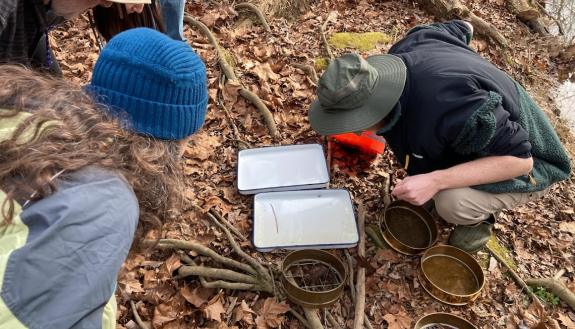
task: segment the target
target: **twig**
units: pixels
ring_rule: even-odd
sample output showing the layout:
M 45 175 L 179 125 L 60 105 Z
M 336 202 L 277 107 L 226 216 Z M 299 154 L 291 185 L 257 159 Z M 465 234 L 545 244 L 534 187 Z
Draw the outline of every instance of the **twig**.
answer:
M 131 308 L 134 315 L 135 320 L 138 325 L 142 329 L 151 329 L 148 325 L 144 323 L 140 317 L 136 307 L 134 301 L 130 300 Z
M 328 16 L 325 21 L 320 28 L 320 31 L 322 39 L 330 60 L 330 62 L 334 60 L 334 57 L 331 51 L 331 49 L 326 37 L 325 30 L 325 28 L 327 24 L 330 20 L 333 12 L 330 12 Z
M 358 269 L 357 286 L 355 309 L 354 329 L 363 329 L 365 317 L 365 268 L 361 267 Z M 360 235 L 358 250 L 358 255 L 361 257 L 365 257 L 365 220 L 364 205 L 362 201 L 360 201 L 358 207 L 358 228 Z
M 330 312 L 326 312 L 326 317 L 328 321 L 334 329 L 342 329 L 338 322 L 335 319 L 331 314 Z
M 276 230 L 278 234 L 279 233 L 279 229 L 277 217 L 275 210 L 272 204 L 270 202 L 270 206 L 272 210 L 274 217 L 276 226 Z
M 178 275 L 173 277 L 174 281 L 191 275 L 199 276 L 198 277 L 203 288 L 208 288 L 235 289 L 239 290 L 262 291 L 271 292 L 268 285 L 262 282 L 259 278 L 247 276 L 233 271 L 209 268 L 198 266 L 186 253 L 179 249 L 177 252 L 181 259 L 190 266 L 181 267 L 178 271 Z M 219 280 L 210 282 L 206 281 L 205 277 L 226 279 L 227 280 L 243 281 L 245 282 L 228 282 Z M 252 278 L 247 280 L 242 280 L 245 278 Z M 254 282 L 246 282 L 244 281 L 252 281 Z
M 270 283 L 272 279 L 269 275 L 265 268 L 255 259 L 243 251 L 237 243 L 230 232 L 217 218 L 210 214 L 206 213 L 219 228 L 223 230 L 228 238 L 229 242 L 234 250 L 237 254 L 248 262 L 252 267 L 256 269 L 257 272 L 264 277 L 266 282 Z
M 300 69 L 309 75 L 311 80 L 312 80 L 317 86 L 318 80 L 317 74 L 313 66 L 304 64 L 292 63 L 292 66 L 298 69 Z
M 227 109 L 223 103 L 222 99 L 218 99 L 218 104 L 224 111 L 232 127 L 235 139 L 230 139 L 228 140 L 235 141 L 238 143 L 238 149 L 241 150 L 246 148 L 250 148 L 250 146 L 247 142 L 243 141 L 240 137 L 239 130 L 237 127 L 231 114 Z M 242 146 L 242 144 L 246 145 L 247 147 Z
M 347 249 L 345 249 L 345 255 L 347 259 L 349 272 L 349 283 L 352 301 L 353 302 L 355 303 L 356 299 L 356 294 L 354 280 L 354 274 L 353 259 Z
M 249 3 L 240 3 L 242 4 L 238 4 L 233 8 L 238 9 L 246 8 L 250 9 L 255 12 L 258 18 L 264 27 L 265 31 L 271 35 L 271 30 L 265 18 L 257 6 L 254 5 Z
M 323 329 L 323 326 L 317 314 L 315 309 L 311 309 L 303 307 L 304 313 L 307 319 L 309 324 L 312 329 Z
M 566 270 L 567 269 L 563 269 L 559 270 L 554 276 L 553 279 L 558 280 L 565 274 Z
M 306 318 L 296 311 L 292 309 L 290 309 L 289 312 L 293 315 L 307 328 L 312 329 L 309 323 Z
M 238 229 L 236 228 L 219 213 L 216 209 L 212 208 L 211 207 L 210 212 L 215 216 L 231 230 L 235 233 L 238 238 L 244 242 L 248 242 L 248 241 Z
M 234 138 L 228 138 L 227 140 L 236 142 L 245 146 L 238 146 L 238 150 L 247 149 L 251 148 L 251 145 L 247 142 L 243 140 Z
M 212 278 L 245 283 L 249 283 L 255 285 L 260 283 L 256 277 L 235 272 L 235 271 L 224 269 L 213 268 L 201 266 L 183 266 L 178 269 L 178 273 L 179 277 L 194 276 L 200 276 Z
M 161 239 L 156 246 L 157 249 L 177 249 L 192 250 L 201 254 L 209 257 L 225 265 L 237 268 L 251 274 L 256 275 L 258 273 L 255 269 L 248 265 L 220 255 L 214 251 L 210 249 L 199 244 L 194 243 L 186 241 L 173 239 Z M 144 240 L 143 243 L 145 245 L 152 245 L 157 241 L 153 240 Z
M 533 295 L 530 288 L 528 286 L 525 281 L 523 281 L 515 271 L 507 265 L 507 263 L 496 253 L 488 246 L 486 244 L 486 247 L 495 259 L 499 261 L 499 263 L 507 268 L 511 276 L 516 282 L 525 292 L 530 299 Z
M 185 12 L 184 17 L 184 22 L 189 23 L 200 29 L 201 31 L 208 39 L 213 46 L 218 56 L 218 62 L 228 80 L 238 80 L 233 70 L 226 60 L 217 41 L 207 26 L 194 18 Z M 272 136 L 276 134 L 277 130 L 273 116 L 268 108 L 258 96 L 245 88 L 241 88 L 238 93 L 246 99 L 253 103 L 263 116 L 269 131 Z

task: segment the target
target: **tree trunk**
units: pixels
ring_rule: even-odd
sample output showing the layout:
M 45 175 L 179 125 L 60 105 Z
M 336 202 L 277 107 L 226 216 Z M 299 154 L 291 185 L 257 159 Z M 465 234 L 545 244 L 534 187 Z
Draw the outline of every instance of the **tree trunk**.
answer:
M 521 21 L 530 27 L 533 32 L 538 33 L 543 36 L 550 34 L 545 27 L 541 19 L 541 15 L 538 9 L 535 8 L 528 3 L 527 0 L 506 0 L 506 6 L 508 11 L 513 14 Z

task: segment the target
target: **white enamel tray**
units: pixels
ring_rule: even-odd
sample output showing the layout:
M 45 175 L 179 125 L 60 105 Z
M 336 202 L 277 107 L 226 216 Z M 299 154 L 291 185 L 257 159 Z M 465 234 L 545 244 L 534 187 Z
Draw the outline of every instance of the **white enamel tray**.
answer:
M 273 192 L 257 194 L 254 198 L 253 243 L 257 250 L 265 253 L 277 248 L 294 249 L 312 248 L 317 249 L 349 248 L 356 246 L 359 240 L 359 236 L 351 199 L 349 192 L 343 189 L 316 190 Z
M 295 145 L 249 149 L 238 151 L 238 180 L 237 184 L 240 194 L 254 194 L 264 192 L 294 190 L 313 189 L 326 187 L 329 181 L 326 161 L 322 147 L 318 144 L 306 144 L 302 145 Z

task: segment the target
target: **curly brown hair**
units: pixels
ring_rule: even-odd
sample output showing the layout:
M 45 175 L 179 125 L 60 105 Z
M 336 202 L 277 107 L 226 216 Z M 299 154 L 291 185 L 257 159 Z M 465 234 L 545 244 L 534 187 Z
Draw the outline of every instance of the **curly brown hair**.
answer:
M 64 179 L 73 172 L 89 166 L 101 168 L 121 174 L 134 190 L 140 205 L 140 218 L 135 242 L 152 229 L 158 230 L 157 239 L 161 236 L 162 222 L 175 204 L 182 202 L 180 195 L 182 181 L 178 161 L 179 141 L 165 141 L 137 134 L 122 127 L 118 119 L 108 113 L 102 105 L 95 104 L 79 87 L 63 80 L 39 75 L 26 68 L 10 65 L 2 65 L 0 72 L 0 121 L 19 116 L 23 111 L 32 114 L 21 122 L 10 138 L 0 142 L 0 189 L 8 195 L 2 206 L 1 225 L 10 225 L 14 212 L 14 199 L 35 200 L 44 198 L 56 192 L 56 187 L 51 177 L 64 169 L 60 177 Z

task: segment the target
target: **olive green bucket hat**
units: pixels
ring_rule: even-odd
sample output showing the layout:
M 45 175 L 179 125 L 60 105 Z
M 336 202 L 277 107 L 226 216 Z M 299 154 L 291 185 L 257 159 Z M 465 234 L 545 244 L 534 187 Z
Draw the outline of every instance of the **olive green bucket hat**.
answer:
M 406 67 L 404 63 L 399 57 L 387 54 L 383 55 L 375 55 L 364 59 L 358 54 L 346 54 L 332 61 L 318 81 L 317 98 L 311 103 L 308 114 L 310 124 L 315 131 L 322 135 L 335 135 L 367 129 L 385 118 L 391 111 L 398 101 L 403 91 L 406 79 Z

